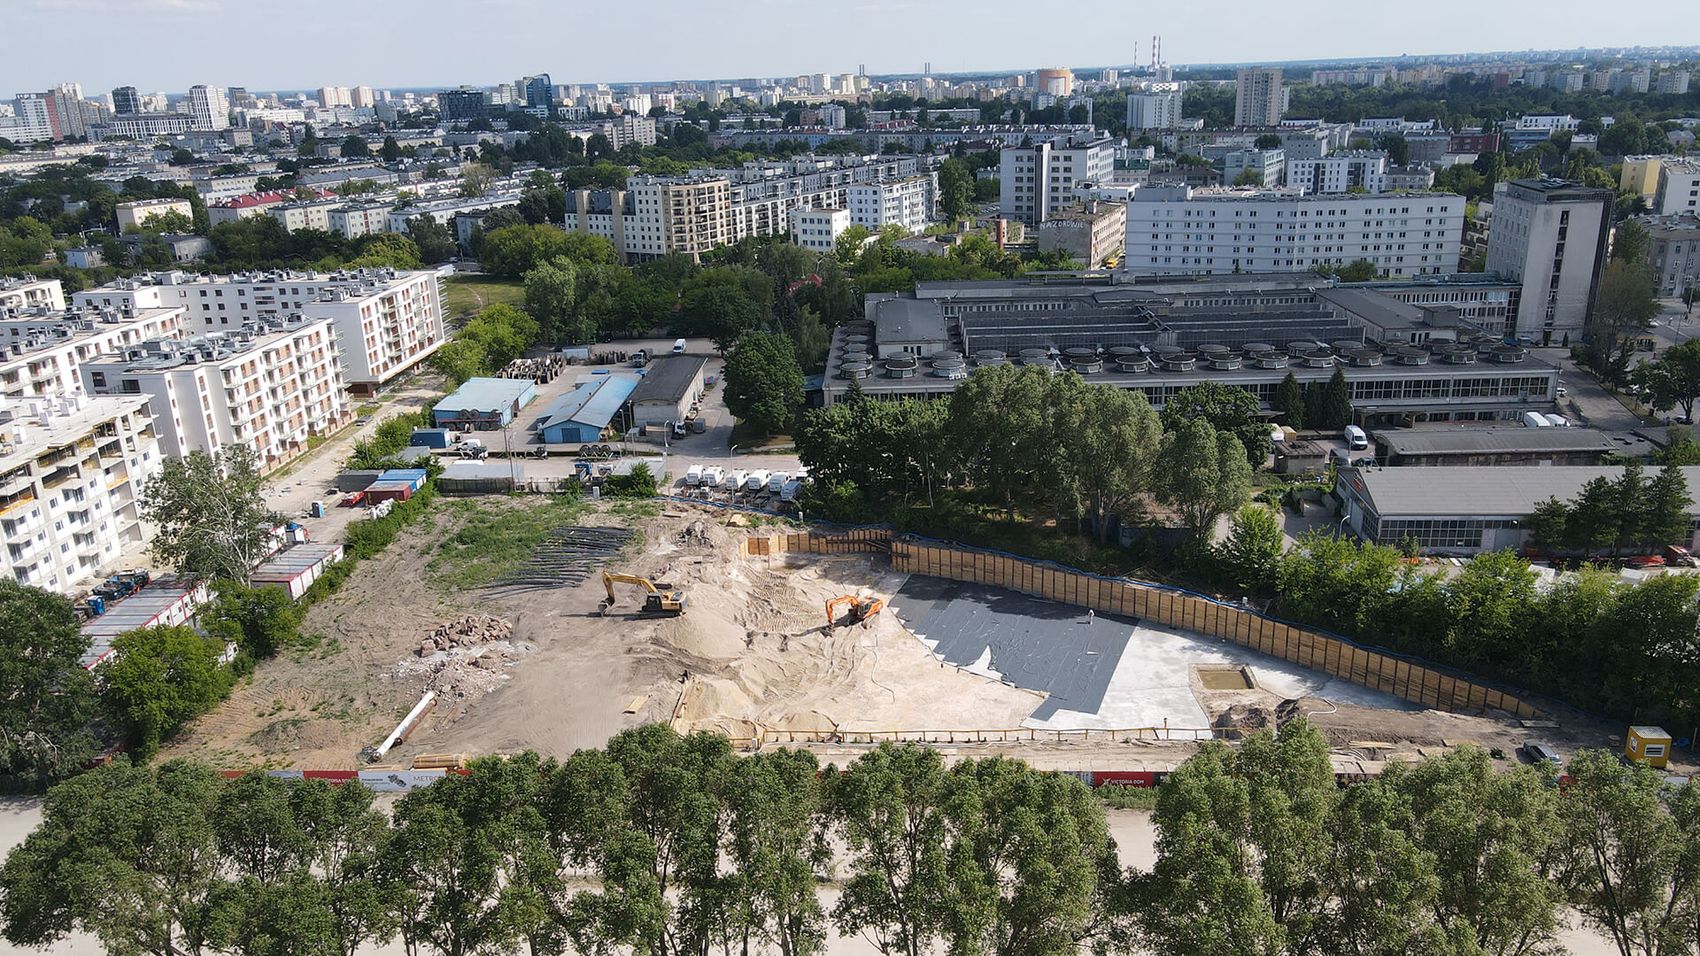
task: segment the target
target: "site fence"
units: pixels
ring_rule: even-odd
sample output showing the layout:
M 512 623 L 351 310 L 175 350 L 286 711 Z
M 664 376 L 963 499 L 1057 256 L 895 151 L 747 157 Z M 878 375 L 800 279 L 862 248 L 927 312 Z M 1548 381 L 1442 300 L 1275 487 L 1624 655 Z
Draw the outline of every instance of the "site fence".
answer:
M 1489 685 L 1443 668 L 1373 648 L 1182 588 L 1089 573 L 1048 562 L 893 533 L 890 529 L 872 528 L 831 533 L 799 532 L 748 538 L 741 547 L 744 555 L 888 553 L 896 571 L 1003 588 L 1104 613 L 1131 617 L 1224 640 L 1423 706 L 1448 712 L 1477 712 L 1494 708 L 1522 718 L 1540 717 L 1541 711 L 1515 692 Z

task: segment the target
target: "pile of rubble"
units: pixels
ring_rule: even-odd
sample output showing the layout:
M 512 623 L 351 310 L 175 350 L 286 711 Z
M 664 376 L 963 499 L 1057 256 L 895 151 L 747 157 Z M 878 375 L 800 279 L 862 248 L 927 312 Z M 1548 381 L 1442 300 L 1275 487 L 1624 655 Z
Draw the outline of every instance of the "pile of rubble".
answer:
M 460 648 L 467 648 L 490 643 L 508 641 L 513 633 L 510 622 L 488 615 L 476 615 L 462 618 L 440 625 L 429 633 L 422 641 L 416 653 L 421 657 L 426 657 L 438 652 Z

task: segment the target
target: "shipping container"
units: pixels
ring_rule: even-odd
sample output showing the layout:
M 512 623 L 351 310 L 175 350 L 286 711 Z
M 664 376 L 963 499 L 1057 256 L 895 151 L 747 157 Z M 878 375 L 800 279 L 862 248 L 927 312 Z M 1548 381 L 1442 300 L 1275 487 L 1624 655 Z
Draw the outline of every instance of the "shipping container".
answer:
M 328 567 L 343 558 L 342 544 L 309 544 L 298 544 L 263 563 L 252 573 L 251 580 L 256 585 L 276 585 L 284 588 L 292 600 L 299 600 Z

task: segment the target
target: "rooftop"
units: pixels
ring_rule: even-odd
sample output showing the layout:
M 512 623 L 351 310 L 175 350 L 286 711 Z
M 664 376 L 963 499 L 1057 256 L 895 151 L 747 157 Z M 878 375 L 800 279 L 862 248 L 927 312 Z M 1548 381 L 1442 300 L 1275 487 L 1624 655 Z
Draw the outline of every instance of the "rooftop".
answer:
M 600 427 L 606 427 L 631 395 L 641 379 L 637 376 L 622 374 L 592 375 L 578 382 L 572 390 L 557 397 L 544 411 L 538 423 L 539 430 L 555 425 L 570 422 Z
M 516 408 L 523 397 L 535 390 L 535 385 L 530 379 L 511 379 L 487 377 L 474 377 L 465 381 L 455 391 L 438 402 L 434 407 L 434 411 L 482 411 Z
M 133 412 L 148 405 L 148 396 L 132 396 L 91 398 L 79 394 L 55 399 L 0 399 L 0 472 L 8 472 L 45 451 L 71 443 L 85 436 L 96 427 L 124 414 Z
M 1441 428 L 1393 429 L 1375 432 L 1375 438 L 1393 455 L 1434 454 L 1580 452 L 1592 451 L 1633 456 L 1651 453 L 1652 444 L 1633 434 L 1611 433 L 1583 427 L 1536 428 L 1517 426 L 1457 426 Z
M 695 356 L 670 356 L 659 357 L 650 362 L 641 380 L 630 395 L 631 403 L 648 402 L 676 403 L 684 398 L 706 365 L 706 359 Z
M 1586 482 L 1597 477 L 1616 479 L 1625 470 L 1620 466 L 1521 466 L 1511 465 L 1425 468 L 1343 468 L 1338 479 L 1364 497 L 1381 517 L 1436 517 L 1469 516 L 1519 518 L 1532 513 L 1535 505 L 1549 498 L 1574 499 Z M 1690 488 L 1700 488 L 1700 465 L 1680 469 Z M 1690 513 L 1700 517 L 1700 505 L 1690 504 Z
M 947 327 L 938 302 L 903 298 L 883 299 L 873 304 L 876 342 L 887 345 L 945 341 L 948 335 Z

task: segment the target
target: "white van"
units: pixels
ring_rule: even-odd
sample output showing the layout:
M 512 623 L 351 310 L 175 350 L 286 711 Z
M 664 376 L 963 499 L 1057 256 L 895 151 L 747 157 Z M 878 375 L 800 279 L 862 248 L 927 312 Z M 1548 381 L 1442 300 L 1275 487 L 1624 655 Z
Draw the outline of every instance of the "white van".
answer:
M 703 467 L 699 464 L 693 464 L 686 471 L 684 480 L 686 486 L 693 487 L 697 487 L 702 483 L 703 471 Z
M 1355 425 L 1348 425 L 1344 430 L 1344 436 L 1350 450 L 1363 450 L 1368 448 L 1368 440 L 1366 432 L 1360 427 Z
M 683 338 L 675 339 L 671 350 L 673 354 L 683 354 L 687 348 L 687 340 Z

